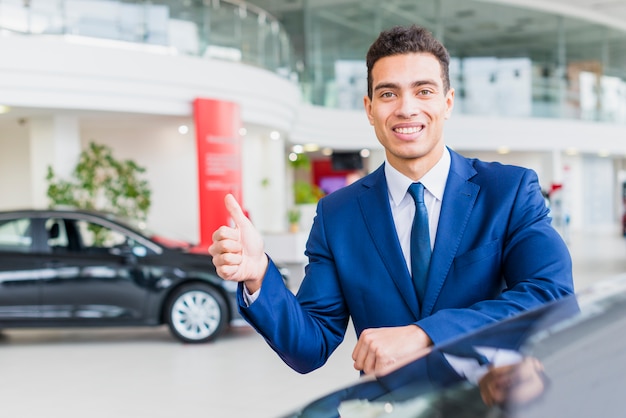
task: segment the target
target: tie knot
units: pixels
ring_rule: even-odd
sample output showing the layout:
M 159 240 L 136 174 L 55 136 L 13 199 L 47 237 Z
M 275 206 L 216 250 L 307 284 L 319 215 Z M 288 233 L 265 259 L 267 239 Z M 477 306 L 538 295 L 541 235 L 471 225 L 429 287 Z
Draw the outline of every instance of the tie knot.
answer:
M 409 188 L 408 191 L 416 203 L 424 203 L 424 188 L 423 184 L 418 182 L 419 183 L 412 183 Z

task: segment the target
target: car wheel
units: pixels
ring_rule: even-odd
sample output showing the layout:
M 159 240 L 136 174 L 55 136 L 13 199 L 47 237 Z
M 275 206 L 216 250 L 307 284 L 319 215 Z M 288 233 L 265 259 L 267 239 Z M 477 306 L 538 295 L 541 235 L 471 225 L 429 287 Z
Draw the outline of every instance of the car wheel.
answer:
M 201 343 L 210 341 L 216 338 L 224 329 L 227 319 L 226 303 L 220 293 L 209 285 L 201 284 L 189 284 L 177 289 L 171 296 L 166 306 L 166 316 L 169 329 L 175 337 L 184 342 L 193 343 Z

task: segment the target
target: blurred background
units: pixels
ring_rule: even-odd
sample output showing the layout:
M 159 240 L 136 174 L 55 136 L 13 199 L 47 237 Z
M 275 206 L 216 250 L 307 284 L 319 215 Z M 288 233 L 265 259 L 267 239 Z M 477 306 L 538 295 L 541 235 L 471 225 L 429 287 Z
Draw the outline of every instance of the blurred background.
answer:
M 225 192 L 235 192 L 266 241 L 268 253 L 290 269 L 295 289 L 304 267 L 304 246 L 317 200 L 378 167 L 385 157 L 362 108 L 366 85 L 365 53 L 380 31 L 395 25 L 420 24 L 430 29 L 451 52 L 451 84 L 456 90 L 455 110 L 444 131 L 447 145 L 464 155 L 530 167 L 538 173 L 555 225 L 572 249 L 581 282 L 623 269 L 626 201 L 626 1 L 571 0 L 251 0 L 162 0 L 128 1 L 100 0 L 0 0 L 0 210 L 50 207 L 48 169 L 60 178 L 71 178 L 81 153 L 93 142 L 110 148 L 117 158 L 128 159 L 145 169 L 142 176 L 150 187 L 151 207 L 142 221 L 165 236 L 208 246 L 207 230 L 228 220 L 220 213 Z M 60 345 L 48 334 L 18 334 L 16 347 L 29 350 Z M 324 393 L 329 381 L 339 383 L 357 376 L 350 370 L 341 377 L 331 377 L 315 390 Z M 203 102 L 232 105 L 232 114 L 200 107 Z M 233 151 L 220 148 L 225 142 L 237 144 Z M 110 340 L 106 333 L 98 343 Z

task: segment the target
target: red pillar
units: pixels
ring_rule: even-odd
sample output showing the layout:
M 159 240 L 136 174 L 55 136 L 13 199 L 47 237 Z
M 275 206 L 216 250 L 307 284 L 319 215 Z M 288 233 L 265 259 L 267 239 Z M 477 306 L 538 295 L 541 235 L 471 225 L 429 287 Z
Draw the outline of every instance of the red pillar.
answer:
M 227 193 L 232 193 L 241 205 L 242 189 L 241 164 L 241 139 L 239 133 L 241 123 L 239 106 L 235 103 L 217 100 L 199 98 L 194 100 L 193 106 L 196 136 L 198 165 L 200 248 L 207 248 L 212 242 L 212 233 L 222 225 L 228 225 L 230 221 L 228 213 L 224 206 L 224 198 Z

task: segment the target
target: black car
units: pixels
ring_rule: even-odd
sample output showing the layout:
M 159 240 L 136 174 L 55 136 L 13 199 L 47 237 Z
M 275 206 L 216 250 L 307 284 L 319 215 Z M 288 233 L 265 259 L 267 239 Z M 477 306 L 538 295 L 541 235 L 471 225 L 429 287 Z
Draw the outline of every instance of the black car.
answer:
M 0 213 L 0 328 L 34 327 L 167 325 L 175 337 L 185 342 L 198 343 L 213 340 L 229 325 L 240 325 L 244 323 L 237 311 L 236 298 L 236 284 L 219 278 L 208 254 L 194 254 L 175 245 L 164 245 L 167 241 L 150 237 L 125 223 L 103 214 L 85 211 L 63 210 L 24 210 Z
M 374 417 L 449 418 L 507 418 L 586 417 L 620 418 L 625 416 L 626 406 L 624 398 L 626 383 L 626 275 L 593 286 L 580 293 L 489 326 L 444 345 L 434 347 L 428 354 L 386 375 L 375 378 L 364 378 L 353 385 L 334 392 L 311 403 L 286 417 L 317 418 L 337 417 L 348 418 Z

